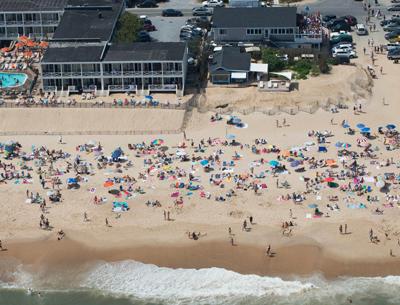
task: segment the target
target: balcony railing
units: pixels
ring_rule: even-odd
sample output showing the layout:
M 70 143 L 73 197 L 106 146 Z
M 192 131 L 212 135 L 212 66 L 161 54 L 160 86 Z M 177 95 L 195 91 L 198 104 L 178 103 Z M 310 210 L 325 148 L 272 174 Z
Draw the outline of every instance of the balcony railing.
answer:
M 177 89 L 177 85 L 175 84 L 167 84 L 163 85 L 148 85 L 148 89 L 151 91 L 176 91 Z
M 137 88 L 137 86 L 135 85 L 109 85 L 108 88 L 109 92 L 136 92 Z
M 83 86 L 82 91 L 85 92 L 95 92 L 97 90 L 97 86 L 95 85 L 91 85 L 87 86 Z
M 43 77 L 61 77 L 61 72 L 43 72 Z
M 303 42 L 318 43 L 322 42 L 322 34 L 297 34 L 295 37 L 295 41 L 298 42 Z
M 44 86 L 43 89 L 45 92 L 57 92 L 57 87 L 55 86 Z

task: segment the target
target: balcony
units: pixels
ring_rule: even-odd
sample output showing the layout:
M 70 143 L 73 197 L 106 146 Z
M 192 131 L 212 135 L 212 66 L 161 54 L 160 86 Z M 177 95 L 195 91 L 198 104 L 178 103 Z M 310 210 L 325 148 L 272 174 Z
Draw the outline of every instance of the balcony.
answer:
M 61 72 L 43 72 L 43 77 L 46 78 L 61 77 Z
M 295 42 L 298 43 L 313 43 L 317 44 L 318 43 L 322 43 L 322 34 L 297 34 L 295 37 Z
M 82 72 L 82 76 L 87 77 L 94 77 L 101 76 L 101 72 L 99 71 L 94 71 L 90 72 Z
M 142 76 L 142 71 L 124 71 L 123 74 L 125 76 Z
M 135 85 L 109 85 L 108 87 L 108 91 L 111 92 L 136 92 L 137 90 L 137 86 Z
M 165 76 L 171 76 L 175 75 L 182 76 L 183 72 L 181 70 L 177 70 L 165 71 L 164 69 L 163 74 Z
M 158 91 L 167 92 L 175 92 L 177 89 L 177 85 L 173 84 L 167 84 L 163 85 L 148 85 L 148 88 L 150 92 Z

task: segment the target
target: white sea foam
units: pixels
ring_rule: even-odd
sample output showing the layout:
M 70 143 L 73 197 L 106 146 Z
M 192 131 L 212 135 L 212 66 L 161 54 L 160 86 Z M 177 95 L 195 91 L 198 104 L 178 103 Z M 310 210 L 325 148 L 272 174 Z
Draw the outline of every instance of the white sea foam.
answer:
M 131 295 L 142 298 L 183 299 L 201 298 L 213 299 L 221 297 L 232 297 L 261 296 L 269 295 L 284 296 L 305 291 L 313 288 L 313 284 L 296 281 L 285 281 L 279 278 L 269 277 L 264 277 L 256 275 L 244 275 L 223 269 L 219 268 L 195 269 L 175 269 L 160 267 L 153 265 L 145 264 L 133 261 L 123 261 L 111 263 L 101 263 L 88 273 L 86 279 L 82 282 L 82 286 Z
M 33 276 L 33 275 L 25 270 L 24 271 L 23 265 L 17 265 L 16 268 L 11 271 L 5 271 L 2 275 L 3 280 L 0 280 L 0 288 L 28 288 L 32 287 L 34 281 Z

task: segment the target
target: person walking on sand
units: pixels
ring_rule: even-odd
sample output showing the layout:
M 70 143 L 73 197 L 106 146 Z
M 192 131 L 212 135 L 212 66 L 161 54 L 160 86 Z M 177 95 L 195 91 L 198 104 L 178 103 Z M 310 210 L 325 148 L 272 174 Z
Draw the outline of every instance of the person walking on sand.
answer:
M 344 231 L 345 234 L 347 234 L 347 224 L 345 224 Z
M 341 224 L 339 227 L 339 230 L 340 234 L 343 234 L 343 228 Z
M 105 225 L 108 227 L 110 227 L 109 223 L 108 218 L 105 218 Z
M 247 229 L 247 222 L 245 219 L 242 226 L 242 231 L 246 231 Z
M 2 240 L 0 240 L 0 251 L 3 251 L 4 249 L 2 245 Z
M 271 245 L 268 245 L 266 252 L 267 256 L 271 256 Z
M 230 240 L 231 246 L 235 246 L 234 239 L 231 235 Z
M 84 215 L 84 222 L 87 222 L 88 220 L 88 216 L 85 210 Z
M 283 125 L 285 128 L 286 124 L 286 118 L 284 118 L 283 121 Z
M 164 220 L 167 220 L 166 214 L 166 210 L 163 211 Z

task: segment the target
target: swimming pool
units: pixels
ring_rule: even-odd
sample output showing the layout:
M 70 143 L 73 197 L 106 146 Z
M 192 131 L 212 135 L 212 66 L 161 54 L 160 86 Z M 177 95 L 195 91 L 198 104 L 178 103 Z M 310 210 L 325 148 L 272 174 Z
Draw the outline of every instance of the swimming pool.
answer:
M 28 77 L 27 74 L 21 73 L 8 73 L 0 72 L 0 88 L 5 88 L 18 87 L 24 85 Z

